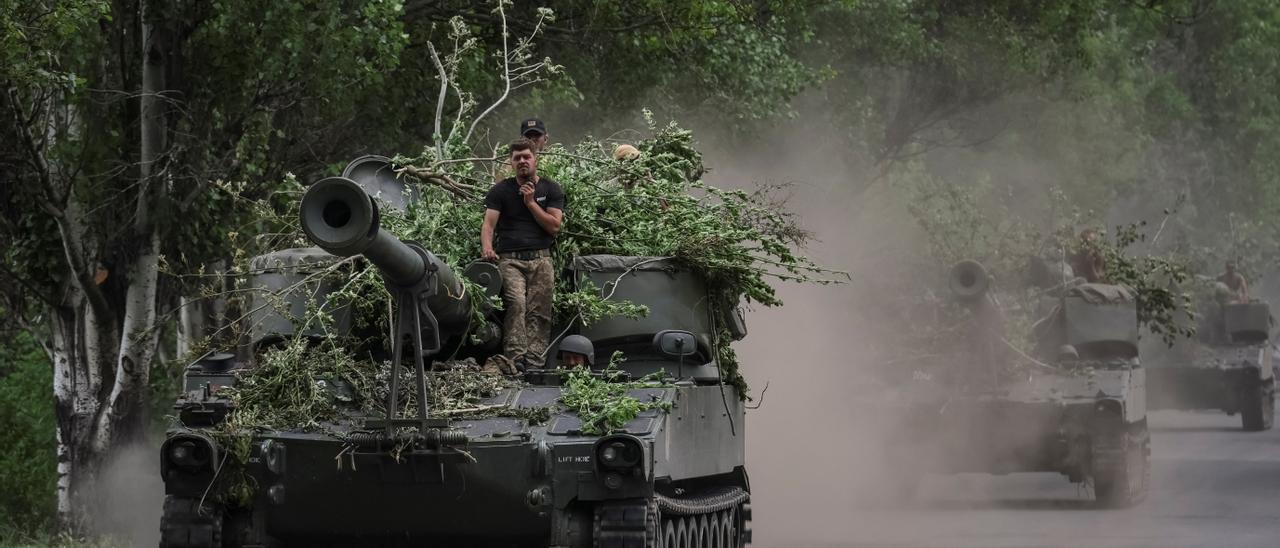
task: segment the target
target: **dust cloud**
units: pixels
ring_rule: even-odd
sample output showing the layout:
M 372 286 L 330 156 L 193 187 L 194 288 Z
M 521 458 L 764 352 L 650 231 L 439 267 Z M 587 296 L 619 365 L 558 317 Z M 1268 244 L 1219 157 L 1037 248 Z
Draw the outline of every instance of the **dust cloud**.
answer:
M 154 441 L 134 444 L 117 450 L 103 468 L 91 500 L 92 515 L 88 516 L 91 532 L 123 542 L 126 546 L 157 546 L 160 540 L 159 523 L 164 497 L 164 487 L 159 472 L 159 443 Z
M 795 546 L 807 544 L 840 544 L 851 540 L 851 516 L 870 505 L 891 486 L 875 481 L 888 464 L 880 457 L 885 437 L 879 426 L 884 419 L 872 403 L 877 385 L 868 362 L 877 352 L 868 322 L 877 315 L 860 296 L 877 288 L 892 290 L 897 246 L 906 245 L 909 220 L 874 188 L 859 193 L 867 173 L 850 171 L 833 129 L 817 123 L 794 123 L 773 133 L 760 145 L 719 151 L 714 143 L 700 142 L 712 171 L 708 179 L 717 185 L 749 188 L 757 184 L 785 184 L 789 193 L 788 208 L 797 214 L 800 224 L 815 235 L 807 254 L 823 266 L 846 272 L 852 277 L 848 284 L 823 286 L 780 283 L 777 292 L 786 304 L 780 308 L 755 307 L 748 316 L 749 336 L 736 346 L 759 409 L 748 412 L 747 445 L 753 495 L 755 544 L 762 546 Z
M 1007 517 L 999 512 L 969 526 L 965 513 L 1009 504 L 1009 497 L 1030 499 L 1049 494 L 1055 502 L 1031 503 L 1085 507 L 1091 496 L 1057 475 L 1040 475 L 1012 480 L 981 475 L 924 477 L 917 497 L 906 496 L 896 478 L 905 472 L 890 456 L 894 415 L 884 407 L 883 357 L 921 351 L 885 347 L 886 331 L 895 329 L 893 305 L 900 297 L 928 290 L 918 280 L 943 280 L 945 273 L 928 271 L 935 267 L 911 264 L 911 256 L 925 245 L 901 200 L 882 182 L 868 186 L 874 170 L 860 167 L 839 144 L 835 128 L 816 116 L 786 124 L 752 146 L 723 148 L 702 138 L 712 184 L 750 189 L 760 184 L 788 184 L 789 206 L 802 226 L 815 234 L 806 254 L 821 265 L 849 273 L 850 282 L 840 285 L 777 284 L 783 308 L 755 307 L 748 315 L 749 336 L 735 346 L 759 409 L 747 411 L 747 464 L 752 482 L 754 546 L 917 546 L 990 545 L 990 539 L 972 544 L 946 536 L 953 531 L 976 535 L 975 527 L 1000 526 Z M 947 527 L 932 524 L 937 510 L 946 510 Z

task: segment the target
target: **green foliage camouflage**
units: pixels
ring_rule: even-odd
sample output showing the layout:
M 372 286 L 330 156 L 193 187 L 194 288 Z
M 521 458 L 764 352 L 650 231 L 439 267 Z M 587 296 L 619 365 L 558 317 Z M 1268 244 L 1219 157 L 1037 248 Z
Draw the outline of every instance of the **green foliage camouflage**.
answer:
M 575 256 L 593 254 L 673 257 L 678 265 L 701 275 L 711 289 L 713 309 L 726 311 L 744 301 L 769 306 L 782 305 L 771 284 L 783 281 L 830 283 L 842 280 L 843 274 L 824 269 L 798 253 L 809 237 L 784 206 L 767 193 L 719 189 L 700 180 L 705 171 L 690 132 L 674 124 L 661 127 L 651 121 L 652 137 L 635 143 L 643 154 L 635 160 L 614 160 L 607 144 L 588 140 L 570 149 L 557 145 L 540 155 L 539 173 L 560 182 L 568 198 L 566 220 L 552 253 L 557 272 L 566 272 Z M 397 159 L 404 167 L 403 174 L 420 196 L 405 213 L 384 211 L 383 227 L 402 239 L 419 242 L 460 272 L 463 266 L 479 257 L 479 230 L 483 215 L 483 197 L 492 181 L 496 164 L 491 160 L 462 161 L 433 160 L 436 149 L 428 147 L 421 157 Z M 558 279 L 554 303 L 557 325 L 588 324 L 608 316 L 637 317 L 646 313 L 643 305 L 608 299 L 612 288 L 585 284 L 575 289 L 563 275 Z M 340 278 L 341 292 L 335 297 L 356 307 L 358 324 L 377 325 L 385 320 L 388 295 L 375 268 L 360 265 L 353 273 L 335 271 L 328 274 Z M 275 209 L 268 224 L 293 231 L 289 237 L 270 241 L 307 245 L 292 219 L 293 209 Z M 723 364 L 727 381 L 746 389 L 734 361 Z M 321 314 L 314 321 L 329 321 Z
M 577 414 L 582 424 L 581 432 L 591 435 L 606 435 L 621 429 L 641 412 L 653 409 L 669 411 L 673 403 L 666 401 L 643 401 L 629 394 L 631 390 L 664 386 L 659 375 L 648 376 L 634 382 L 622 382 L 619 378 L 619 373 L 614 367 L 622 357 L 616 353 L 608 367 L 601 374 L 594 374 L 586 368 L 578 367 L 569 372 L 560 401 L 568 410 Z
M 539 156 L 539 173 L 562 184 L 568 200 L 568 211 L 555 248 L 556 267 L 565 268 L 574 256 L 593 254 L 673 257 L 683 266 L 703 276 L 729 307 L 741 298 L 768 306 L 781 305 L 769 281 L 790 280 L 821 283 L 840 276 L 817 265 L 797 252 L 808 240 L 809 234 L 799 227 L 785 205 L 764 191 L 724 190 L 708 184 L 701 179 L 705 169 L 690 132 L 673 123 L 661 127 L 646 113 L 652 137 L 634 143 L 642 155 L 635 160 L 614 160 L 608 143 L 588 140 L 571 147 L 555 145 Z M 402 223 L 393 220 L 387 224 L 402 237 L 417 241 L 454 262 L 469 260 L 479 256 L 478 230 L 483 216 L 483 197 L 494 180 L 494 163 L 434 160 L 434 149 L 429 148 L 419 157 L 399 157 L 397 162 L 412 166 L 405 171 L 426 183 L 422 199 Z M 506 156 L 504 147 L 494 153 L 499 162 Z M 565 311 L 564 300 L 557 307 Z
M 356 357 L 347 341 L 335 339 L 314 341 L 298 337 L 279 347 L 263 351 L 255 368 L 241 372 L 236 386 L 224 389 L 235 406 L 227 431 L 275 429 L 296 429 L 345 435 L 345 430 L 333 428 L 353 416 L 384 416 L 390 387 L 390 362 L 377 363 Z M 518 381 L 498 375 L 481 374 L 479 366 L 472 360 L 440 362 L 430 374 L 428 401 L 432 415 L 471 418 L 486 416 L 515 416 L 537 422 L 540 412 L 527 413 L 503 407 L 484 406 L 480 403 L 506 389 L 522 386 Z M 417 397 L 411 368 L 401 368 L 398 417 L 415 417 Z

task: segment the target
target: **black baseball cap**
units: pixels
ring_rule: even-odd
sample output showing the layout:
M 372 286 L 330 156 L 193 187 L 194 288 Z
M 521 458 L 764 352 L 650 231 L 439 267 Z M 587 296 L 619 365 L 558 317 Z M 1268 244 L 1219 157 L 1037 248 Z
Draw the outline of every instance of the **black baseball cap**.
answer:
M 535 118 L 530 118 L 523 121 L 520 128 L 520 135 L 524 136 L 531 132 L 537 132 L 539 136 L 547 133 L 545 125 L 542 120 Z

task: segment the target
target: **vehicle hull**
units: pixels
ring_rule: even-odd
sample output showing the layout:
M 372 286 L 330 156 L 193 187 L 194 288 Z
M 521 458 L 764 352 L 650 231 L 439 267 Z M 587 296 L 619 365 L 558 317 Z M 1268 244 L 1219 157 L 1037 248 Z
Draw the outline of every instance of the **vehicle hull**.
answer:
M 1082 368 L 1076 371 L 1038 371 L 993 390 L 973 392 L 927 385 L 913 389 L 896 411 L 902 420 L 888 440 L 886 449 L 896 468 L 916 474 L 1055 472 L 1074 482 L 1093 484 L 1120 482 L 1122 494 L 1115 503 L 1122 506 L 1139 501 L 1145 493 L 1149 444 L 1145 403 L 1145 370 L 1137 366 L 1115 369 Z

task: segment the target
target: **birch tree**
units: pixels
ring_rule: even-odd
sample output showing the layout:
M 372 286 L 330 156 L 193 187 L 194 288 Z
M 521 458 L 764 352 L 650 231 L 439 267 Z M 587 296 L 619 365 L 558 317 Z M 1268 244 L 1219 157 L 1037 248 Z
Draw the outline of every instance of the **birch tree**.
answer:
M 65 529 L 78 527 L 86 515 L 84 505 L 104 458 L 115 448 L 141 436 L 161 327 L 178 316 L 168 305 L 190 289 L 175 272 L 194 272 L 229 253 L 229 233 L 252 220 L 236 200 L 271 193 L 288 169 L 316 169 L 318 150 L 357 145 L 337 129 L 355 116 L 355 107 L 395 63 L 407 37 L 398 22 L 399 2 L 369 2 L 360 9 L 318 8 L 302 2 L 224 2 L 4 0 L 0 12 L 0 109 L 7 121 L 0 126 L 0 207 L 7 213 L 0 222 L 0 288 L 11 320 L 36 334 L 53 364 L 56 415 L 58 520 Z

